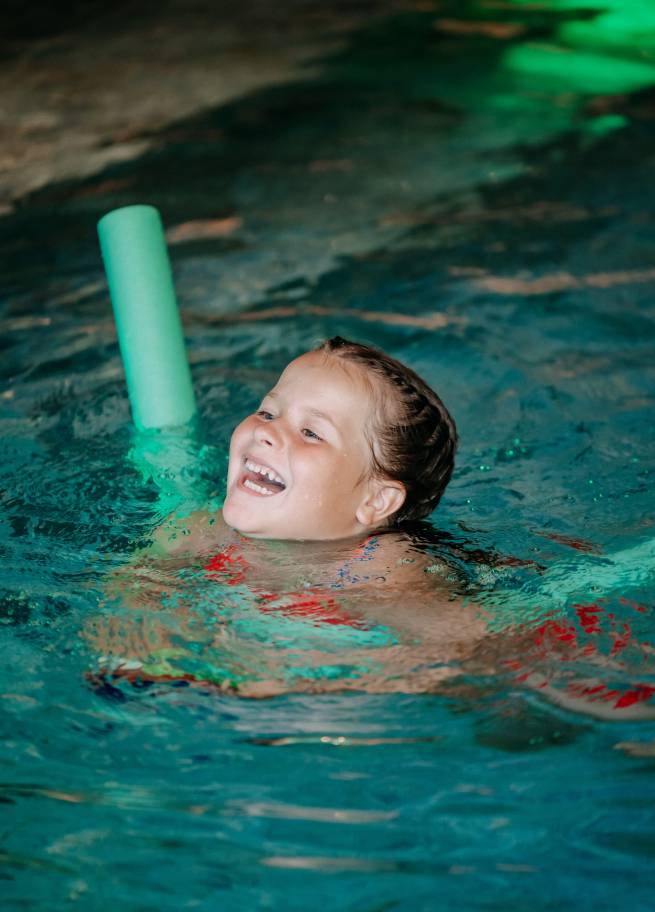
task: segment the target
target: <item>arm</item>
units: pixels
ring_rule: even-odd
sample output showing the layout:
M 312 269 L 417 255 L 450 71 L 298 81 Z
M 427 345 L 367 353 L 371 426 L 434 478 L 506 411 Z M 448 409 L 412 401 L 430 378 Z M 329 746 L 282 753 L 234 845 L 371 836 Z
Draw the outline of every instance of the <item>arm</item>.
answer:
M 157 651 L 171 648 L 180 636 L 191 641 L 204 638 L 202 619 L 197 618 L 187 585 L 178 575 L 178 571 L 187 566 L 203 551 L 220 544 L 229 532 L 220 515 L 214 516 L 205 511 L 198 511 L 187 517 L 170 516 L 154 531 L 149 545 L 134 552 L 127 561 L 107 574 L 103 586 L 105 597 L 100 605 L 104 610 L 86 625 L 83 635 L 97 653 L 109 659 L 111 664 L 122 657 L 128 662 L 144 659 Z

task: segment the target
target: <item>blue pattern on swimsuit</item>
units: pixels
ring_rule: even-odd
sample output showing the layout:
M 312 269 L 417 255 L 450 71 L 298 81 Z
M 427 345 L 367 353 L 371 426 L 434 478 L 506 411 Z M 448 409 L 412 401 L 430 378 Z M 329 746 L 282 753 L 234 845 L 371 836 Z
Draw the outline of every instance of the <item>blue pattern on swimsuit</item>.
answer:
M 332 589 L 343 589 L 346 585 L 360 583 L 369 581 L 371 577 L 367 575 L 363 576 L 354 575 L 351 570 L 351 565 L 355 562 L 367 561 L 372 559 L 375 551 L 378 546 L 380 540 L 376 537 L 370 537 L 361 548 L 361 553 L 346 560 L 342 566 L 337 572 L 338 581 L 334 583 L 329 587 Z

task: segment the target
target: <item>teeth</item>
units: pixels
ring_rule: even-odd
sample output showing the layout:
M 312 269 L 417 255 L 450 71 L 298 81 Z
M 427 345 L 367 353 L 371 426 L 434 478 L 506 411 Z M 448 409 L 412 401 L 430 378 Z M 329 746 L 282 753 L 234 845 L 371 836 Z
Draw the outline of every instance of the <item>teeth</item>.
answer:
M 246 479 L 243 483 L 245 488 L 247 487 L 260 494 L 268 496 L 272 496 L 276 493 L 269 490 L 257 484 L 249 479 Z
M 263 475 L 273 481 L 285 485 L 284 480 L 276 473 L 271 469 L 260 465 L 247 459 L 245 464 L 247 469 L 255 473 Z

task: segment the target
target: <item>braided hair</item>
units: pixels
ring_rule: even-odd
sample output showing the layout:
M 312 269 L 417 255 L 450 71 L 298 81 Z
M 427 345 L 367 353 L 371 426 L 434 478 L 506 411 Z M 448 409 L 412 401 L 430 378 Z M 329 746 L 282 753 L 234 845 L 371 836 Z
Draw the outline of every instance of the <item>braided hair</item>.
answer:
M 336 336 L 324 342 L 315 349 L 361 367 L 374 390 L 377 406 L 373 426 L 368 430 L 373 462 L 373 472 L 377 477 L 396 480 L 405 487 L 406 497 L 402 506 L 389 520 L 389 524 L 418 520 L 428 515 L 437 505 L 452 474 L 458 438 L 454 421 L 438 395 L 411 369 L 377 349 Z

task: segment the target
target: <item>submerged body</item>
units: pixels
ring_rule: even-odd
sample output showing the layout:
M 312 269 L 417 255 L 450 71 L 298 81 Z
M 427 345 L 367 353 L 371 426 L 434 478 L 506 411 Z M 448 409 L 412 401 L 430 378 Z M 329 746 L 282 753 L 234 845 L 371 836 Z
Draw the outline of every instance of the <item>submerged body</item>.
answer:
M 423 691 L 458 673 L 461 662 L 471 657 L 487 631 L 479 610 L 465 606 L 457 594 L 450 568 L 423 552 L 405 533 L 394 531 L 333 542 L 285 542 L 246 538 L 228 527 L 220 515 L 198 512 L 181 522 L 171 519 L 159 529 L 153 546 L 115 574 L 111 593 L 121 601 L 94 631 L 95 647 L 111 660 L 114 671 L 127 658 L 125 670 L 142 675 L 143 664 L 152 670 L 152 656 L 164 650 L 203 643 L 201 651 L 226 650 L 237 656 L 247 650 L 248 680 L 199 677 L 203 681 L 247 695 L 268 695 L 285 690 L 332 690 L 347 689 Z M 126 657 L 125 644 L 130 643 L 130 655 Z
M 508 683 L 533 691 L 573 712 L 609 719 L 650 718 L 653 688 L 644 683 L 645 666 L 652 664 L 652 646 L 640 641 L 599 604 L 576 608 L 573 621 L 545 613 L 530 624 L 516 624 L 492 633 L 487 622 L 494 613 L 467 599 L 467 586 L 455 570 L 399 529 L 335 542 L 287 542 L 248 538 L 230 528 L 219 514 L 200 511 L 181 521 L 172 518 L 160 527 L 152 547 L 114 574 L 107 614 L 95 621 L 88 634 L 99 654 L 101 677 L 147 684 L 181 682 L 249 697 L 267 697 L 286 692 L 356 691 L 417 693 L 446 692 L 459 701 L 487 699 Z M 486 686 L 471 686 L 470 679 L 486 680 Z

